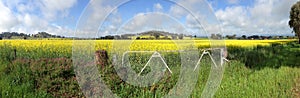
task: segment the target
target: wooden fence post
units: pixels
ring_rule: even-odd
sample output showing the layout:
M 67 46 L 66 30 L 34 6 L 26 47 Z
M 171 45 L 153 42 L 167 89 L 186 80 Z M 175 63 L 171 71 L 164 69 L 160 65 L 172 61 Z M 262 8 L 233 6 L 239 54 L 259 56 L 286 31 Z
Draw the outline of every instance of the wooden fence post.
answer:
M 14 56 L 13 60 L 16 60 L 17 58 L 17 51 L 18 50 L 14 49 Z
M 101 66 L 103 70 L 105 67 L 105 66 L 109 65 L 108 64 L 108 58 L 107 51 L 105 50 L 99 50 L 95 52 L 96 58 L 96 64 Z

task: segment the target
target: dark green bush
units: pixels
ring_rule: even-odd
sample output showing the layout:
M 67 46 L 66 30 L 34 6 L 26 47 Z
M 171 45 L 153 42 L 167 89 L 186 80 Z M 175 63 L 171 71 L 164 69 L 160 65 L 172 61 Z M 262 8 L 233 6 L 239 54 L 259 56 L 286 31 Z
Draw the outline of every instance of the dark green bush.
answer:
M 246 53 L 245 65 L 250 68 L 258 68 L 262 66 L 262 64 L 264 64 L 266 59 L 265 55 L 260 51 L 251 51 Z
M 229 53 L 228 55 L 228 59 L 233 60 L 237 60 L 245 63 L 245 65 L 249 68 L 260 69 L 266 67 L 274 68 L 278 68 L 281 66 L 300 67 L 300 61 L 299 63 L 300 57 L 300 50 L 298 47 L 299 45 L 295 42 L 289 42 L 291 43 L 283 44 L 277 43 L 273 43 L 269 46 L 263 46 L 259 45 L 251 49 L 252 48 L 234 47 L 229 47 L 227 48 Z
M 231 60 L 235 60 L 242 61 L 246 60 L 246 56 L 247 52 L 251 50 L 251 48 L 246 48 L 235 46 L 229 46 L 228 48 L 227 46 L 228 56 L 227 58 Z

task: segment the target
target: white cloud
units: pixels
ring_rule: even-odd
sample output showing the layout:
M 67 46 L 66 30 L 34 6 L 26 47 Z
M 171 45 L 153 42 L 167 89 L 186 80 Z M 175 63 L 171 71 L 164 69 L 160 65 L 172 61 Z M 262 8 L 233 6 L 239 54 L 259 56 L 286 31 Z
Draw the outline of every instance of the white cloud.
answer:
M 154 11 L 159 12 L 161 12 L 163 9 L 162 5 L 160 3 L 156 3 L 155 5 L 154 3 Z
M 24 17 L 20 16 L 22 17 L 21 21 L 26 27 L 31 28 L 38 29 L 42 28 L 46 28 L 48 26 L 48 22 L 46 20 L 42 19 L 41 19 L 38 17 L 34 15 L 26 14 Z
M 186 17 L 189 13 L 190 15 L 190 12 L 194 12 L 192 11 L 196 9 L 200 6 L 202 6 L 201 4 L 205 3 L 201 0 L 173 0 L 177 3 L 176 4 L 171 6 L 170 10 L 170 14 L 175 17 L 178 18 Z M 205 7 L 204 5 L 203 7 Z
M 62 35 L 66 35 L 61 33 L 65 32 L 63 31 L 68 31 L 72 32 L 71 29 L 70 29 L 65 26 L 59 26 L 63 28 L 58 28 L 50 24 L 51 23 L 63 18 L 68 17 L 70 8 L 74 6 L 75 5 L 77 1 L 75 0 L 47 0 L 35 1 L 13 0 L 3 0 L 1 1 L 0 2 L 0 9 L 1 15 L 0 24 L 0 32 L 13 31 L 26 33 L 33 34 L 31 33 L 36 33 L 41 31 L 45 31 L 49 33 Z
M 5 6 L 1 1 L 0 4 L 0 13 L 1 11 L 0 16 L 1 16 L 0 21 L 0 30 L 3 31 L 10 31 L 10 29 L 16 25 L 17 23 L 18 25 L 18 21 L 14 14 L 13 14 L 9 8 Z
M 248 15 L 247 12 L 247 8 L 241 6 L 237 6 L 235 7 L 228 7 L 224 10 L 220 10 L 216 12 L 216 16 L 221 20 L 223 21 L 223 24 L 224 26 L 233 25 L 240 27 L 248 26 L 246 25 L 249 21 L 249 19 L 247 19 Z M 222 20 L 227 20 L 225 21 Z M 236 18 L 233 18 L 234 17 Z
M 180 33 L 184 33 L 186 32 L 184 26 L 178 21 L 177 21 L 170 16 L 166 14 L 158 12 L 153 12 L 149 13 L 140 13 L 136 15 L 121 28 L 121 33 L 125 32 L 126 33 L 137 33 L 152 30 L 161 30 L 171 32 Z
M 147 30 L 153 29 L 157 29 L 161 28 L 162 22 L 164 21 L 165 17 L 161 17 L 163 16 L 159 14 L 140 13 L 136 15 L 129 21 L 129 22 L 125 24 L 124 29 L 127 32 L 136 33 L 138 32 L 145 31 L 145 29 L 149 29 Z
M 217 16 L 219 20 L 221 20 L 224 27 L 225 33 L 230 34 L 236 33 L 251 34 L 263 33 L 267 34 L 274 33 L 279 34 L 281 33 L 290 34 L 290 30 L 288 26 L 289 15 L 290 7 L 298 0 L 285 0 L 283 3 L 282 0 L 255 0 L 253 6 L 234 6 L 226 7 L 225 9 L 221 9 L 217 11 L 216 12 L 216 16 Z
M 77 3 L 77 0 L 43 0 L 41 1 L 41 5 L 40 9 L 41 7 L 42 12 L 46 19 L 54 19 L 58 17 L 56 16 L 66 17 L 68 14 L 68 10 L 72 7 Z
M 280 0 L 257 0 L 253 1 L 253 3 L 246 6 L 242 5 L 237 5 L 243 2 L 248 2 L 241 0 L 226 0 L 230 4 L 235 4 L 225 8 L 219 9 L 214 13 L 223 26 L 223 30 L 225 34 L 241 33 L 245 34 L 262 33 L 286 33 L 290 34 L 290 30 L 287 24 L 289 16 L 289 12 L 290 8 L 297 0 L 287 0 L 283 2 Z M 186 8 L 184 8 L 175 5 L 170 7 L 170 14 L 174 16 L 178 19 L 185 17 L 186 21 L 186 25 L 191 28 L 199 28 L 202 25 L 206 31 L 213 32 L 219 32 L 218 27 L 213 27 L 218 25 L 218 21 L 215 20 L 214 15 L 211 15 L 209 11 L 210 11 L 206 5 L 198 5 L 201 4 L 206 4 L 199 0 L 175 0 L 179 4 Z M 200 26 L 195 21 L 195 19 L 199 20 L 201 24 Z M 214 4 L 213 6 L 216 10 L 218 4 Z M 190 13 L 186 10 L 190 10 L 194 16 L 190 15 Z M 215 1 L 212 2 L 216 3 Z M 202 8 L 198 7 L 201 6 Z
M 188 30 L 191 31 L 193 31 L 198 34 L 203 35 L 211 35 L 208 33 L 220 33 L 221 31 L 221 27 L 220 29 L 219 23 L 216 17 L 215 16 L 210 4 L 210 3 L 207 2 L 203 0 L 175 0 L 177 4 L 178 5 L 175 5 L 171 6 L 170 11 L 169 13 L 177 19 L 179 20 L 186 19 L 185 25 L 186 25 Z
M 116 0 L 95 0 L 90 3 L 90 4 L 86 9 L 78 23 L 76 34 L 76 36 L 85 37 L 96 37 L 96 35 L 100 36 L 112 33 L 117 30 L 118 26 L 120 26 L 122 22 L 122 19 L 119 13 L 118 14 L 118 9 L 115 9 L 115 7 L 123 2 L 124 1 Z

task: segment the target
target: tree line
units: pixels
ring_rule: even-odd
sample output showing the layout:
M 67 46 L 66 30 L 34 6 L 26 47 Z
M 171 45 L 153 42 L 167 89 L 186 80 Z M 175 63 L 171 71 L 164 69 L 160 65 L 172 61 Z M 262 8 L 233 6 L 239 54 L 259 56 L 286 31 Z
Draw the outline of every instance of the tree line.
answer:
M 29 34 L 14 32 L 2 32 L 0 35 L 0 40 L 5 39 L 23 39 L 25 40 L 29 38 L 66 38 L 63 36 L 57 35 L 53 35 L 46 32 L 39 32 L 36 34 Z
M 294 36 L 268 36 L 256 35 L 246 36 L 248 35 L 237 36 L 236 34 L 223 36 L 220 34 L 211 34 L 210 38 L 213 39 L 231 39 L 246 40 L 261 40 L 276 39 L 296 39 L 296 37 Z

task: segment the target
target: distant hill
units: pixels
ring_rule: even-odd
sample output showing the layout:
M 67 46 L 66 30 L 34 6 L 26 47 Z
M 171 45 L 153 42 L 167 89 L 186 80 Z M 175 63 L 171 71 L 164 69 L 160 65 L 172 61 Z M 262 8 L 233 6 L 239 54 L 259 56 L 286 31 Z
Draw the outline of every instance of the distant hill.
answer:
M 168 40 L 175 39 L 182 39 L 189 38 L 189 39 L 193 37 L 192 35 L 188 35 L 180 34 L 173 33 L 162 31 L 150 30 L 152 31 L 147 31 L 135 34 L 125 34 L 113 36 L 108 36 L 100 38 L 103 39 L 134 39 L 141 40 L 139 39 L 148 40 L 152 40 L 156 39 L 157 40 L 161 39 L 165 40 L 170 39 Z
M 1 40 L 4 39 L 27 39 L 31 38 L 29 39 L 40 38 L 65 38 L 64 36 L 54 35 L 50 34 L 46 32 L 39 32 L 36 34 L 29 34 L 14 32 L 3 32 L 0 34 L 0 38 Z

